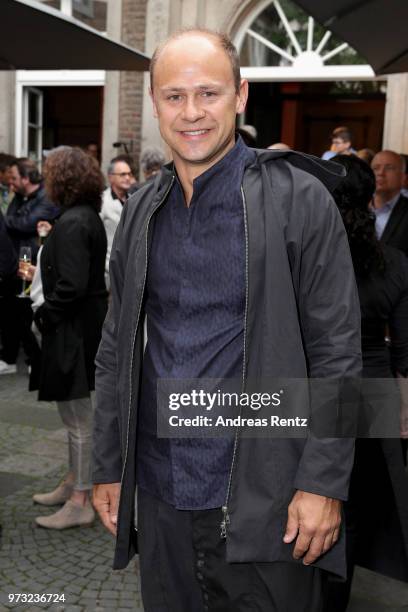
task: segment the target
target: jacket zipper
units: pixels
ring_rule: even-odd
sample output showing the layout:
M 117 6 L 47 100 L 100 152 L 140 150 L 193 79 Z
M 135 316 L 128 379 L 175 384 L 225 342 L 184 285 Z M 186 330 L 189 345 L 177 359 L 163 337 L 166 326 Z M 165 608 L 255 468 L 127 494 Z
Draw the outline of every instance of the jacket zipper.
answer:
M 249 266 L 249 244 L 248 237 L 247 214 L 247 209 L 244 191 L 241 184 L 241 190 L 244 218 L 245 240 L 245 302 L 244 325 L 243 359 L 241 392 L 244 393 L 246 374 L 246 352 L 247 348 L 246 335 L 247 328 L 248 306 L 249 293 L 248 286 L 249 282 L 248 278 Z M 230 519 L 228 510 L 228 506 L 231 489 L 232 479 L 238 447 L 239 437 L 239 428 L 237 427 L 235 434 L 233 452 L 226 496 L 224 505 L 222 507 L 222 520 L 220 524 L 220 536 L 222 539 L 226 539 L 228 526 L 230 523 Z M 240 408 L 240 416 L 242 411 L 242 405 Z
M 123 481 L 124 475 L 127 462 L 129 437 L 130 421 L 133 387 L 132 380 L 134 356 L 134 351 L 137 332 L 140 316 L 147 274 L 148 264 L 148 234 L 150 221 L 155 213 L 165 201 L 174 183 L 174 175 L 163 197 L 148 217 L 146 229 L 145 253 L 146 257 L 143 282 L 142 286 L 136 323 L 132 339 L 131 352 L 131 358 L 129 376 L 130 374 L 130 388 L 129 401 L 128 416 L 127 431 L 126 444 L 125 459 L 123 465 L 121 479 L 121 484 Z M 119 508 L 121 503 L 122 486 L 119 499 Z

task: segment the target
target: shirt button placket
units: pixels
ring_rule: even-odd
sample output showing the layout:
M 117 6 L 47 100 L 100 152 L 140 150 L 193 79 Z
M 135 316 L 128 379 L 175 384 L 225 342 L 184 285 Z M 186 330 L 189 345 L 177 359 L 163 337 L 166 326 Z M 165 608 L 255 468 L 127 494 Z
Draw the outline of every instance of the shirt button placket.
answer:
M 209 599 L 209 595 L 207 591 L 207 587 L 205 583 L 205 577 L 204 573 L 205 563 L 204 558 L 206 554 L 202 551 L 197 551 L 197 555 L 198 559 L 197 558 L 196 564 L 197 568 L 196 577 L 199 583 L 201 589 L 204 602 L 204 607 L 203 605 L 205 611 L 209 610 L 209 606 L 208 603 Z

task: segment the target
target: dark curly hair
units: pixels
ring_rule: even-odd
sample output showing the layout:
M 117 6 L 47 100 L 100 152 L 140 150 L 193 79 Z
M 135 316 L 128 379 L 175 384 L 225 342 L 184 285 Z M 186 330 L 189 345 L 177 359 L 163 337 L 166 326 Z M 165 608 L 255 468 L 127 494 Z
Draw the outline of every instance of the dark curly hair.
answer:
M 373 270 L 384 272 L 385 268 L 385 260 L 382 249 L 375 230 L 375 215 L 368 209 L 375 190 L 375 175 L 368 164 L 354 155 L 337 155 L 330 160 L 342 165 L 347 170 L 347 175 L 333 192 L 333 196 L 342 216 L 348 237 L 354 267 L 356 275 L 366 276 Z
M 56 205 L 67 208 L 82 204 L 91 206 L 100 212 L 102 202 L 102 193 L 105 187 L 104 178 L 96 160 L 81 149 L 77 147 L 62 146 L 52 151 L 48 156 L 44 165 L 45 187 L 48 196 Z

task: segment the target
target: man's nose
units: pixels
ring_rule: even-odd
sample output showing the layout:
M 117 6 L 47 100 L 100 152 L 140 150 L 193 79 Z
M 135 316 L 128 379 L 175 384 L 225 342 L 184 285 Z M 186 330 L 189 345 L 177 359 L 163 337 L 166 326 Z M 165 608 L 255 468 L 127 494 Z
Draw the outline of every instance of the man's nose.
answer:
M 201 107 L 200 102 L 197 98 L 192 96 L 187 98 L 185 104 L 183 111 L 183 118 L 188 121 L 193 122 L 199 120 L 205 116 L 205 110 Z

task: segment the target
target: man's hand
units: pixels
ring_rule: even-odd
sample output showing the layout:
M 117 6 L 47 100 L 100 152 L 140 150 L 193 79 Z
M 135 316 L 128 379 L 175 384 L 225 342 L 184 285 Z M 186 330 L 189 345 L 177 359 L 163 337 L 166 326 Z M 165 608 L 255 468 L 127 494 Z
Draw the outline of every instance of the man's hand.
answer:
M 283 539 L 285 543 L 291 543 L 296 537 L 296 542 L 293 554 L 294 559 L 299 559 L 304 555 L 303 563 L 308 566 L 333 546 L 338 539 L 341 520 L 341 502 L 338 500 L 302 491 L 297 491 L 294 496 L 288 508 L 288 518 L 285 535 Z
M 98 513 L 105 527 L 109 530 L 112 535 L 116 536 L 117 528 L 117 519 L 121 482 L 116 483 L 102 484 L 98 484 L 93 487 L 93 497 L 92 502 L 95 509 Z
M 19 262 L 19 267 L 17 273 L 18 276 L 22 279 L 26 281 L 32 281 L 37 267 L 30 264 L 27 264 L 23 262 Z
M 49 233 L 52 229 L 52 225 L 47 221 L 42 220 L 38 222 L 36 227 L 37 231 L 37 234 L 41 237 L 45 238 Z

